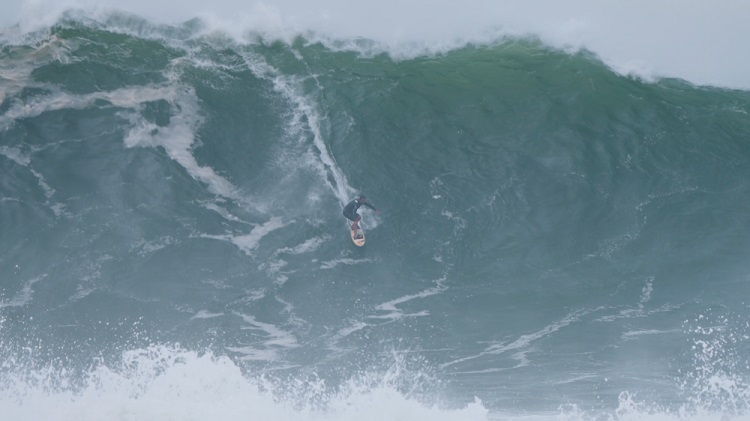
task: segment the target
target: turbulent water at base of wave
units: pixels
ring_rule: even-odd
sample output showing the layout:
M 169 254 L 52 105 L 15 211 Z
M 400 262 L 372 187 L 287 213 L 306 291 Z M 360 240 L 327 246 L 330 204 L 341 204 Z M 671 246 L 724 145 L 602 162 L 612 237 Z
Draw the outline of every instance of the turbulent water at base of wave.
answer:
M 117 420 L 153 419 L 368 420 L 721 420 L 750 419 L 750 211 L 750 92 L 693 85 L 676 79 L 647 80 L 614 72 L 591 53 L 557 51 L 532 38 L 501 38 L 448 48 L 392 50 L 367 39 L 327 39 L 311 33 L 283 42 L 248 34 L 239 40 L 196 19 L 170 27 L 121 13 L 93 16 L 77 11 L 34 33 L 7 27 L 0 32 L 0 408 L 2 419 Z M 365 193 L 380 213 L 361 208 L 368 243 L 361 249 L 352 245 L 341 207 L 359 193 Z

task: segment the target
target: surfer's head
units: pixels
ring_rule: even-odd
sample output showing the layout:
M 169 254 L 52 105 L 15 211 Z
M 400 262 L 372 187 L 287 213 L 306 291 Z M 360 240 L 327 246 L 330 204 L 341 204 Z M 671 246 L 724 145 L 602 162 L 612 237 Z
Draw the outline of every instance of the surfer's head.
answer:
M 364 195 L 360 195 L 358 199 L 358 200 L 360 203 L 364 203 L 366 200 L 366 196 Z

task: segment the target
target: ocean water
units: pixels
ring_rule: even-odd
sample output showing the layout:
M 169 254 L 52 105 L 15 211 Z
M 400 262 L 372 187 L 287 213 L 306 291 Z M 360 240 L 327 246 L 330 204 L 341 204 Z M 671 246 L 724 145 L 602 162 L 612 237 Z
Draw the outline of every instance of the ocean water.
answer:
M 0 35 L 0 406 L 4 419 L 117 420 L 486 420 L 490 419 L 655 420 L 750 419 L 750 235 L 750 93 L 745 90 L 618 73 L 592 51 L 555 49 L 535 36 L 505 36 L 438 50 L 398 50 L 368 38 L 324 38 L 309 32 L 281 40 L 249 31 L 239 38 L 197 19 L 169 25 L 131 14 L 71 12 L 30 32 L 7 27 Z M 360 192 L 382 211 L 361 210 L 368 243 L 361 249 L 352 245 L 341 207 Z

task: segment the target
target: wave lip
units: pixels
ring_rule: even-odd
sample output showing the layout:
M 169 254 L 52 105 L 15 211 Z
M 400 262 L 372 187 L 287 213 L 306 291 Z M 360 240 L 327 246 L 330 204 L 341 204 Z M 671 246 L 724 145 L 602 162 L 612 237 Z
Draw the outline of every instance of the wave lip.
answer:
M 571 51 L 590 50 L 619 73 L 635 75 L 650 80 L 661 77 L 680 78 L 695 84 L 750 90 L 750 58 L 744 53 L 746 40 L 750 38 L 750 4 L 740 0 L 723 1 L 720 8 L 706 2 L 654 2 L 639 0 L 602 3 L 594 0 L 566 2 L 548 0 L 530 3 L 490 0 L 474 1 L 470 7 L 460 2 L 444 4 L 439 8 L 423 1 L 404 4 L 391 0 L 374 3 L 353 4 L 336 0 L 325 0 L 311 3 L 294 0 L 242 3 L 231 0 L 216 0 L 208 7 L 201 2 L 188 0 L 178 9 L 167 3 L 136 0 L 123 5 L 111 0 L 100 2 L 94 7 L 82 0 L 57 1 L 43 0 L 27 3 L 16 0 L 5 8 L 10 11 L 0 25 L 9 27 L 17 23 L 25 32 L 51 26 L 68 10 L 79 7 L 98 19 L 115 9 L 124 10 L 159 23 L 175 24 L 197 18 L 206 23 L 206 32 L 220 31 L 244 41 L 249 33 L 258 34 L 267 39 L 290 42 L 300 35 L 326 43 L 331 47 L 362 49 L 361 39 L 371 40 L 378 49 L 397 57 L 429 53 L 439 53 L 471 44 L 495 43 L 503 37 L 535 37 L 550 46 Z

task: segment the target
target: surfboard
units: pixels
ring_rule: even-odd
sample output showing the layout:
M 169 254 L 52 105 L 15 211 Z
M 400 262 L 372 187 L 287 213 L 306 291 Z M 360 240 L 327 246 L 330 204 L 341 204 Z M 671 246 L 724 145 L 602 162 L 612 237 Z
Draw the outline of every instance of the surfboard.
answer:
M 350 232 L 352 240 L 356 246 L 360 247 L 364 246 L 365 242 L 365 234 L 361 224 L 362 223 L 361 219 L 358 225 L 358 229 L 355 231 L 350 228 Z

